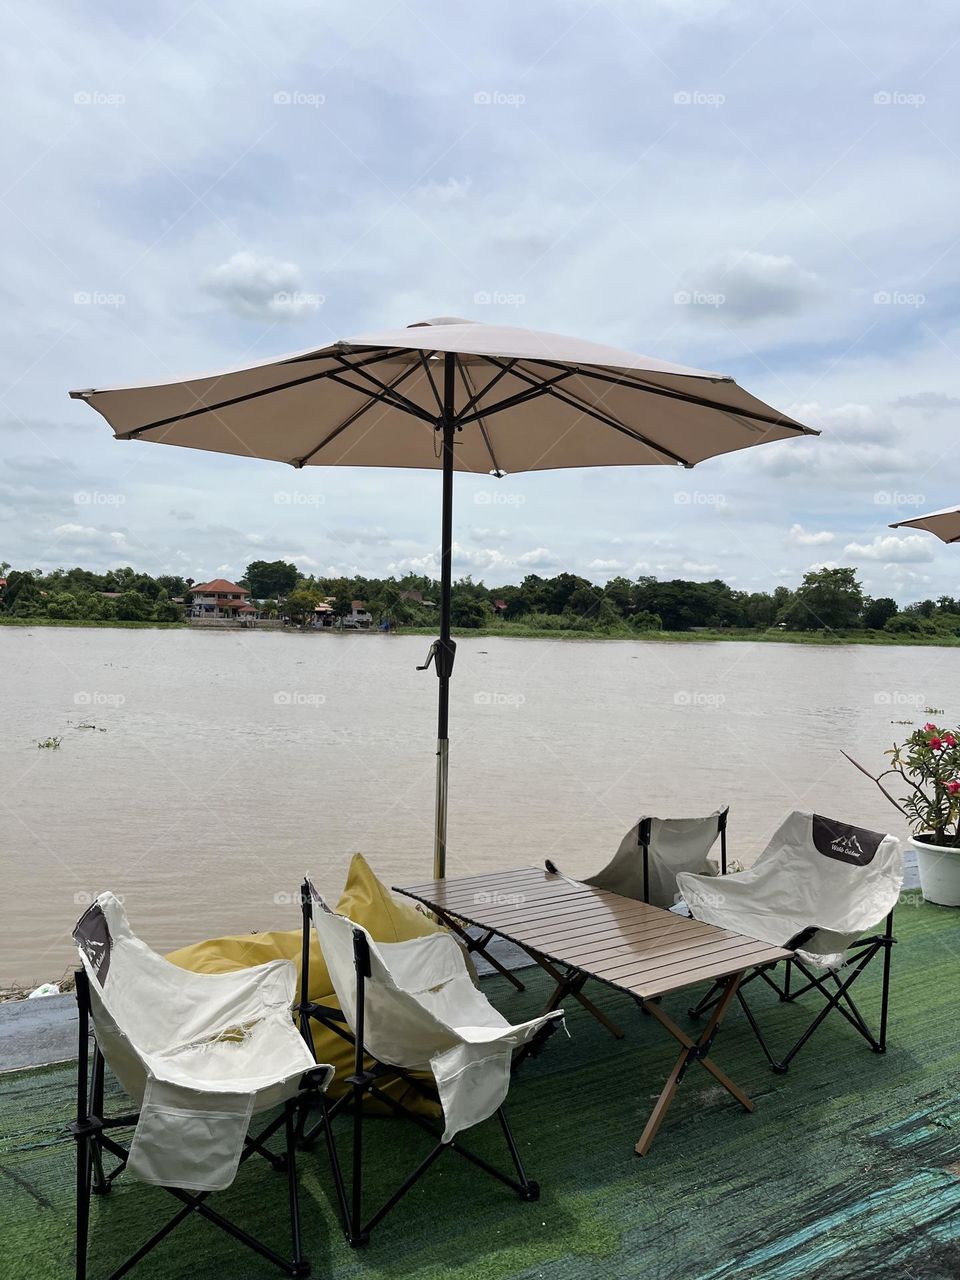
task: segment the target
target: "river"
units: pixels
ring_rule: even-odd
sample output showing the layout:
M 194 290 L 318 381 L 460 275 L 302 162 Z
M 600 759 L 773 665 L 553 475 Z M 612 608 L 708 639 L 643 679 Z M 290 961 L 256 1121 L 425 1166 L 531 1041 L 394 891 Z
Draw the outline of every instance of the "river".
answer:
M 230 631 L 0 628 L 0 858 L 4 900 L 0 984 L 59 978 L 74 961 L 70 927 L 89 898 L 107 887 L 122 895 L 134 928 L 160 951 L 223 932 L 298 926 L 297 886 L 305 870 L 336 900 L 352 851 L 363 851 L 387 884 L 424 880 L 431 874 L 436 677 L 415 671 L 430 642 L 422 637 Z M 749 865 L 786 811 L 799 807 L 905 835 L 901 816 L 838 754 L 841 747 L 879 771 L 883 750 L 924 720 L 927 705 L 945 709 L 935 718 L 957 724 L 960 648 L 592 641 L 462 638 L 452 685 L 449 875 L 538 863 L 548 856 L 575 876 L 601 865 L 640 813 L 697 814 L 730 803 L 730 855 Z M 60 749 L 38 750 L 37 740 L 61 735 Z

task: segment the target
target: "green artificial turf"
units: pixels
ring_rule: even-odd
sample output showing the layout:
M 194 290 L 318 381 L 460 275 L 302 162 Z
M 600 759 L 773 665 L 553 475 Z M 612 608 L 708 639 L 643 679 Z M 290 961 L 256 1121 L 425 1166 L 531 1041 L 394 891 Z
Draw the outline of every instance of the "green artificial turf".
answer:
M 648 1157 L 637 1158 L 633 1146 L 675 1055 L 666 1033 L 628 1000 L 596 984 L 591 994 L 629 1033 L 618 1043 L 575 1004 L 569 1010 L 570 1037 L 554 1035 L 541 1057 L 524 1064 L 512 1086 L 509 1113 L 530 1174 L 543 1185 L 540 1203 L 525 1204 L 451 1153 L 444 1156 L 375 1232 L 367 1250 L 350 1251 L 336 1219 L 327 1160 L 321 1148 L 300 1155 L 305 1241 L 315 1276 L 436 1279 L 453 1273 L 468 1280 L 619 1280 L 954 1280 L 960 1273 L 960 1012 L 960 911 L 909 903 L 898 908 L 889 1051 L 876 1056 L 842 1019 L 832 1015 L 784 1077 L 771 1074 L 738 1009 L 732 1012 L 714 1048 L 715 1060 L 755 1099 L 756 1112 L 747 1116 L 702 1069 L 692 1066 Z M 72 1276 L 73 1148 L 61 1128 L 71 1117 L 75 1080 L 69 1065 L 0 1076 L 0 1273 L 34 1280 Z M 263 1277 L 275 1272 L 206 1222 L 189 1220 L 140 1265 L 134 1274 L 156 1280 Z M 107 1274 L 169 1215 L 173 1202 L 162 1191 L 119 1179 L 110 1196 L 94 1201 L 90 1280 Z M 244 1166 L 234 1186 L 210 1203 L 283 1251 L 286 1246 L 286 1182 L 256 1157 Z M 399 1120 L 369 1121 L 370 1204 L 425 1151 L 423 1134 Z M 504 1014 L 517 1020 L 538 1010 L 548 990 L 544 974 L 527 970 L 528 991 L 517 994 L 500 978 L 484 986 Z M 783 1046 L 802 1023 L 803 1009 L 755 996 L 775 1042 Z M 500 1129 L 489 1122 L 469 1136 L 477 1152 L 500 1160 Z M 864 1013 L 876 1012 L 879 963 L 857 984 Z M 679 996 L 663 1005 L 684 1026 L 690 997 Z M 336 1125 L 344 1156 L 349 1154 L 349 1121 Z

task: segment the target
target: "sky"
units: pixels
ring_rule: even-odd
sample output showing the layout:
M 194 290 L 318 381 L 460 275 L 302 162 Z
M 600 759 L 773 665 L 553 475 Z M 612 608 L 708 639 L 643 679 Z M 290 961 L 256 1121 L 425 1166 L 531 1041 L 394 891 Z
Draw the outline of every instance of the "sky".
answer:
M 10 9 L 3 48 L 2 227 L 0 558 L 20 568 L 133 566 L 153 574 L 237 578 L 251 559 L 293 559 L 306 574 L 437 573 L 440 479 L 435 472 L 311 469 L 114 440 L 106 424 L 67 390 L 223 369 L 363 332 L 448 315 L 562 332 L 732 376 L 756 395 L 824 433 L 704 462 L 692 472 L 658 467 L 541 472 L 501 481 L 457 476 L 455 573 L 496 585 L 568 569 L 600 582 L 614 575 L 722 579 L 747 592 L 795 584 L 811 566 L 855 564 L 867 592 L 901 601 L 960 592 L 960 551 L 888 523 L 960 502 L 956 425 L 960 401 L 960 138 L 957 133 L 960 14 L 946 2 L 909 10 L 890 2 L 764 4 L 751 0 L 534 0 L 466 6 L 428 0 L 335 7 L 289 0 L 78 6 L 55 1 Z

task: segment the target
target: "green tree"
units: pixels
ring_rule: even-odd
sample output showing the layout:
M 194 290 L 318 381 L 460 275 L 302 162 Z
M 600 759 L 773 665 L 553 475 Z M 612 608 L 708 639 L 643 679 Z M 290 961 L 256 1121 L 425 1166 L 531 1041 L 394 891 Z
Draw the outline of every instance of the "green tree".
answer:
M 483 627 L 490 621 L 490 608 L 484 601 L 467 592 L 460 591 L 453 594 L 451 600 L 451 622 L 454 627 L 472 629 Z
M 46 613 L 48 617 L 59 620 L 71 620 L 80 618 L 80 608 L 77 600 L 72 594 L 65 592 L 59 592 L 48 597 L 46 605 Z
M 249 590 L 253 598 L 260 599 L 285 596 L 294 590 L 300 577 L 299 571 L 295 565 L 281 560 L 270 562 L 257 560 L 248 564 L 242 580 Z
M 152 603 L 145 598 L 138 590 L 125 590 L 116 603 L 116 617 L 123 621 L 144 621 L 150 618 L 152 611 Z
M 315 607 L 320 602 L 321 594 L 318 588 L 303 584 L 290 592 L 285 601 L 286 612 L 291 621 L 299 625 L 303 625 L 313 619 Z
M 865 604 L 862 617 L 862 623 L 865 628 L 872 629 L 883 629 L 889 619 L 895 616 L 898 612 L 897 603 L 891 598 L 884 597 L 868 600 Z
M 813 630 L 823 628 L 836 630 L 854 628 L 859 624 L 863 603 L 862 587 L 855 577 L 856 570 L 850 566 L 807 571 L 802 583 L 781 618 L 791 630 Z

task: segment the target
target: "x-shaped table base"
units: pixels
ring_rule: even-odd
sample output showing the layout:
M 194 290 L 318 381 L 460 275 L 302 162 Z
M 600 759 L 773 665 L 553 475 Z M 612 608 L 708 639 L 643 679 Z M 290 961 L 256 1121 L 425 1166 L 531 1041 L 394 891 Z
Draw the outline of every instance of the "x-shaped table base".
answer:
M 658 1004 L 651 1000 L 640 1000 L 643 1009 L 658 1020 L 683 1048 L 651 1112 L 643 1132 L 634 1149 L 641 1156 L 646 1155 L 672 1102 L 688 1066 L 694 1062 L 700 1063 L 748 1112 L 754 1111 L 754 1105 L 747 1095 L 723 1072 L 709 1058 L 710 1049 L 725 1015 L 735 996 L 743 974 L 738 972 L 724 980 L 722 996 L 714 1008 L 710 1018 L 698 1040 L 694 1041 L 664 1013 Z

